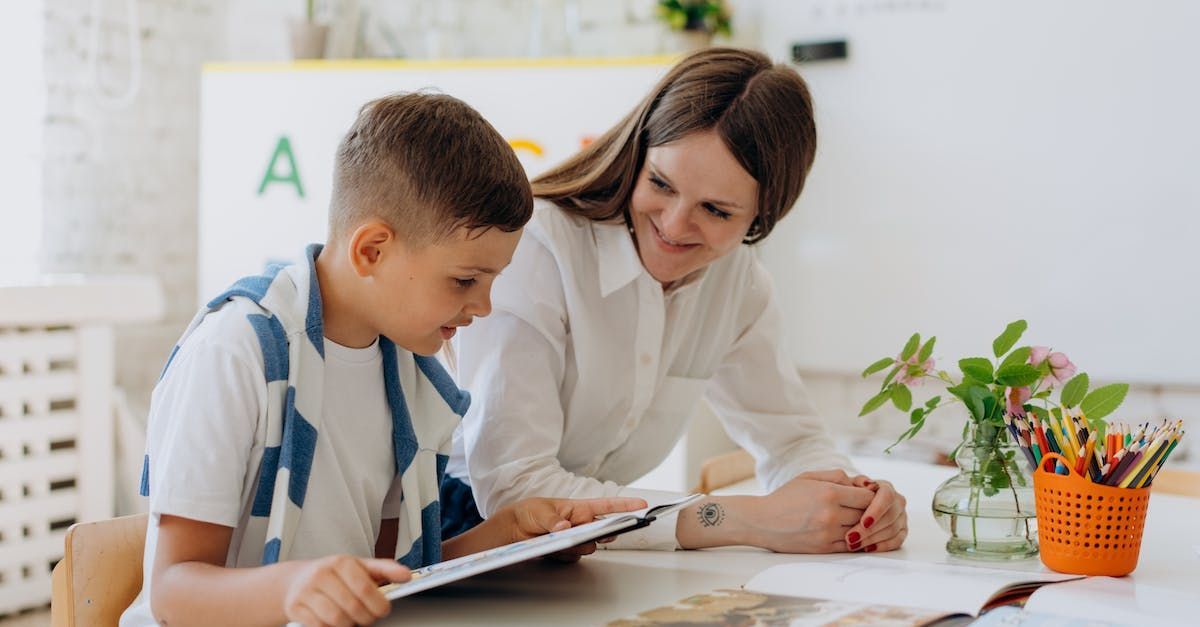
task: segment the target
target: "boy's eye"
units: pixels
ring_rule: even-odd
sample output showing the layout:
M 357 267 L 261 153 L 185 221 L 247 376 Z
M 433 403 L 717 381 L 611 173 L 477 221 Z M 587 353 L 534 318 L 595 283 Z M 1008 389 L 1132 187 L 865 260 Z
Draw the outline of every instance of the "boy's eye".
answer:
M 470 288 L 477 283 L 476 278 L 454 278 L 455 282 L 458 287 L 464 289 Z
M 703 206 L 707 212 L 716 217 L 723 220 L 727 220 L 733 215 L 718 208 L 710 203 L 705 203 Z

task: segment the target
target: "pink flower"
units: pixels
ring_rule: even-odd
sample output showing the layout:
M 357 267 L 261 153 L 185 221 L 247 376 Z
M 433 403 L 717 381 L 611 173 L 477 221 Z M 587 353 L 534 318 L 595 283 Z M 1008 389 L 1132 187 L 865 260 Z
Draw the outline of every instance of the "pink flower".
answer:
M 1008 414 L 1015 417 L 1024 417 L 1026 413 L 1023 406 L 1031 397 L 1031 389 L 1027 386 L 1015 388 L 1009 387 L 1006 394 L 1006 409 Z
M 1047 358 L 1050 365 L 1050 374 L 1046 380 L 1053 378 L 1059 384 L 1064 384 L 1073 377 L 1076 372 L 1076 367 L 1063 352 L 1053 353 Z
M 1051 352 L 1050 347 L 1040 346 L 1032 346 L 1029 361 L 1031 365 L 1038 367 L 1044 362 L 1048 362 L 1049 372 L 1042 383 L 1052 386 L 1065 383 L 1073 377 L 1076 372 L 1076 367 L 1063 352 Z
M 923 376 L 934 369 L 935 365 L 935 360 L 931 357 L 927 359 L 922 363 L 918 363 L 918 355 L 914 354 L 907 361 L 901 362 L 898 358 L 896 363 L 904 365 L 897 374 L 896 381 L 904 385 L 913 386 L 923 385 Z

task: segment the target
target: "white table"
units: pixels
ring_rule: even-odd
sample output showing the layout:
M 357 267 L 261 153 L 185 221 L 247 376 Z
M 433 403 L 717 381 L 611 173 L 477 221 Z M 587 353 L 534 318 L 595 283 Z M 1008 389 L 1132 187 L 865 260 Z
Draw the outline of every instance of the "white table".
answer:
M 597 625 L 718 588 L 738 587 L 769 566 L 790 562 L 834 560 L 845 557 L 775 554 L 751 548 L 725 548 L 712 550 L 667 552 L 602 550 L 571 566 L 536 560 L 485 574 L 394 602 L 392 615 L 380 625 L 422 624 L 557 625 Z M 1151 499 L 1138 568 L 1130 577 L 1136 582 L 1192 593 L 1200 593 L 1200 557 L 1194 547 L 1200 544 L 1200 500 L 1155 493 Z M 1008 563 L 983 563 L 951 558 L 943 548 L 947 537 L 931 516 L 930 504 L 935 487 L 955 473 L 952 468 L 876 458 L 860 458 L 854 462 L 866 475 L 891 480 L 908 499 L 910 533 L 902 550 L 871 555 L 913 561 L 968 564 L 1035 572 L 1046 570 L 1038 558 Z M 759 491 L 756 484 L 752 482 L 737 487 L 744 493 Z

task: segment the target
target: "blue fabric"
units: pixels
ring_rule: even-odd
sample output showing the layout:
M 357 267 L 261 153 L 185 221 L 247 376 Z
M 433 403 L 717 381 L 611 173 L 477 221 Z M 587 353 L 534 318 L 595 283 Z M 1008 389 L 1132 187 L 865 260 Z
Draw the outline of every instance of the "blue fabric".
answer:
M 264 361 L 265 382 L 280 381 L 286 381 L 288 377 L 289 362 L 286 332 L 277 317 L 258 314 L 248 314 L 247 319 L 253 328 L 258 339 Z
M 288 387 L 283 432 L 283 443 L 279 463 L 289 469 L 288 497 L 298 507 L 303 508 L 306 491 L 314 456 L 317 434 L 316 430 L 299 412 L 294 405 L 295 387 Z
M 399 375 L 397 365 L 397 353 L 395 345 L 384 336 L 379 339 L 384 371 L 384 380 L 387 399 L 392 412 L 393 429 L 392 434 L 396 472 L 400 473 L 410 465 L 418 450 L 418 441 L 411 420 L 404 394 L 399 383 Z
M 430 542 L 431 536 L 439 536 L 441 514 L 440 501 L 434 501 L 421 510 L 422 527 L 425 532 L 421 539 L 414 543 L 407 554 L 397 559 L 400 563 L 411 569 L 415 569 L 441 561 L 440 549 L 441 537 L 435 542 Z
M 468 392 L 457 387 L 452 378 L 435 358 L 430 356 L 414 355 L 415 360 L 420 370 L 433 384 L 445 402 L 460 417 L 464 417 L 470 405 L 470 396 Z
M 206 304 L 207 310 L 215 310 L 224 302 L 238 296 L 247 298 L 257 303 L 261 301 L 283 266 L 277 265 L 269 265 L 265 269 L 263 274 L 259 275 L 244 277 L 235 282 L 227 291 L 217 296 Z
M 260 465 L 259 476 L 259 483 L 256 490 L 251 512 L 252 516 L 266 517 L 270 514 L 281 449 L 278 445 L 274 447 L 265 447 Z
M 452 538 L 473 528 L 484 521 L 477 507 L 471 487 L 460 479 L 450 476 L 445 476 L 442 480 L 440 490 L 440 499 L 442 506 L 441 528 L 443 541 Z
M 139 494 L 145 497 L 149 497 L 149 458 L 148 453 L 144 455 L 142 474 L 139 490 Z
M 319 355 L 324 359 L 323 310 L 318 275 L 315 268 L 315 260 L 323 248 L 322 244 L 310 244 L 306 249 L 306 258 L 313 265 L 309 279 L 309 297 L 306 318 L 306 333 Z
M 180 348 L 177 344 L 173 348 L 163 368 L 160 373 L 158 380 L 161 381 L 165 375 L 173 360 L 177 354 Z

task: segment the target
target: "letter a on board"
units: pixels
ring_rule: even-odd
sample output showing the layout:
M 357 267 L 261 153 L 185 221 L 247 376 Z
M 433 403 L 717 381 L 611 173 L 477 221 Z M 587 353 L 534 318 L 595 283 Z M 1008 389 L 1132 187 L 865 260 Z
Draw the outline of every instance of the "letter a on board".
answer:
M 258 189 L 258 195 L 262 196 L 268 185 L 274 182 L 288 183 L 293 184 L 299 197 L 304 199 L 304 191 L 289 138 L 285 135 L 280 137 L 268 165 Z M 281 157 L 286 159 L 288 170 L 286 174 L 281 174 L 277 171 Z

